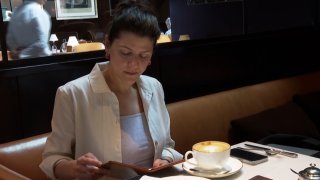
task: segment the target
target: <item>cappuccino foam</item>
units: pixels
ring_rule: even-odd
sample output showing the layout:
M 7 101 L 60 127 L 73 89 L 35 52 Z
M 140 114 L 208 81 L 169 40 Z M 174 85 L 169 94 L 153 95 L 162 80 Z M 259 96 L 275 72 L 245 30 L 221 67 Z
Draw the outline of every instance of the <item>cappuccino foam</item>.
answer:
M 222 152 L 227 150 L 231 147 L 230 146 L 228 143 L 217 141 L 203 141 L 205 142 L 201 142 L 194 144 L 192 148 L 197 151 L 204 152 Z

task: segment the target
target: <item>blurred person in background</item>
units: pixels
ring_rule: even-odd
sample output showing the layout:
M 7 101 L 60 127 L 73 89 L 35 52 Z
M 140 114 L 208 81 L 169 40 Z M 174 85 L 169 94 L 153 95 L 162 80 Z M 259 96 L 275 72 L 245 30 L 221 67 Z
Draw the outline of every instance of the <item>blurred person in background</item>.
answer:
M 14 59 L 19 58 L 32 58 L 36 57 L 47 56 L 51 54 L 48 41 L 49 39 L 51 27 L 51 20 L 49 14 L 43 9 L 43 5 L 45 4 L 47 0 L 24 0 L 23 4 L 16 9 L 13 13 L 9 23 L 6 37 L 8 48 L 12 53 Z
M 168 17 L 165 22 L 167 27 L 167 32 L 166 30 L 165 35 L 167 35 L 171 36 L 171 22 L 170 17 Z

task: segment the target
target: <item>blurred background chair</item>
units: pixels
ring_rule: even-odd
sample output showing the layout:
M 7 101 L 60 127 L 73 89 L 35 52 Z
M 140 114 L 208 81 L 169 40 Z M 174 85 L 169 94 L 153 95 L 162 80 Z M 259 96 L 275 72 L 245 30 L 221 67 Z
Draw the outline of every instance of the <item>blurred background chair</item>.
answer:
M 74 52 L 85 52 L 92 51 L 103 50 L 105 49 L 105 45 L 103 43 L 99 42 L 91 42 L 89 43 L 81 43 L 74 48 Z
M 7 51 L 8 61 L 9 59 L 9 61 L 14 59 L 13 55 L 11 51 Z M 4 60 L 3 59 L 2 52 L 0 49 L 0 61 Z
M 57 31 L 62 32 L 77 32 L 78 36 L 77 37 L 78 40 L 84 39 L 82 40 L 90 41 L 94 41 L 96 40 L 95 35 L 95 30 L 96 28 L 94 23 L 93 22 L 83 21 L 75 21 L 77 22 L 66 23 L 68 24 L 63 24 L 58 27 Z

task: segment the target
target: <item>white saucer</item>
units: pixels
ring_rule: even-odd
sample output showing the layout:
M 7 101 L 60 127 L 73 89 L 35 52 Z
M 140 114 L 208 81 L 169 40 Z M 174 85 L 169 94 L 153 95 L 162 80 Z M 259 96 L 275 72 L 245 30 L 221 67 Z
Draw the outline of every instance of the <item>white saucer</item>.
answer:
M 209 180 L 209 179 L 201 177 L 193 176 L 168 176 L 170 177 L 165 177 L 160 179 L 167 180 Z
M 208 178 L 193 176 L 180 175 L 174 176 L 163 177 L 163 178 L 152 177 L 145 175 L 141 178 L 139 179 L 142 180 L 160 180 L 158 179 L 165 180 L 209 180 Z
M 187 172 L 192 175 L 209 178 L 217 178 L 224 177 L 232 175 L 236 173 L 241 169 L 243 165 L 242 162 L 235 158 L 231 157 L 230 157 L 227 162 L 226 169 L 230 169 L 231 170 L 226 173 L 218 174 L 217 171 L 203 170 L 200 169 L 196 166 L 186 161 L 182 165 L 183 169 Z M 187 161 L 192 161 L 191 162 L 193 163 L 194 159 L 192 158 Z

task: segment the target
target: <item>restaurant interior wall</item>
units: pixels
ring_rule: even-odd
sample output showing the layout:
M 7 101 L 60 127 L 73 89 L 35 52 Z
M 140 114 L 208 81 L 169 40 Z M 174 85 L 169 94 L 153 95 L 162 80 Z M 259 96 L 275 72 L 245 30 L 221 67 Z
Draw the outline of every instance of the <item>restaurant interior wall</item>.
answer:
M 296 32 L 274 35 L 268 34 L 250 39 L 236 38 L 228 38 L 179 42 L 158 45 L 152 60 L 152 64 L 145 74 L 155 77 L 163 84 L 167 104 L 168 103 L 212 93 L 256 83 L 313 71 L 320 69 L 319 55 L 316 47 L 311 45 L 320 41 L 320 32 Z M 4 142 L 50 131 L 50 125 L 54 98 L 57 87 L 64 84 L 68 81 L 89 73 L 95 62 L 106 61 L 102 58 L 94 59 L 89 60 L 59 63 L 4 71 L 0 71 L 0 92 L 2 97 L 0 103 L 0 117 L 1 121 L 0 142 Z
M 320 42 L 319 23 L 310 24 L 299 20 L 301 24 L 273 29 L 261 30 L 243 35 L 218 36 L 210 38 L 203 38 L 186 41 L 177 41 L 157 45 L 152 61 L 152 64 L 145 74 L 155 77 L 163 84 L 167 104 L 168 103 L 216 92 L 274 79 L 320 70 L 318 47 L 313 45 Z M 105 61 L 103 51 L 74 54 L 55 57 L 48 57 L 24 60 L 5 62 L 0 62 L 0 92 L 1 96 L 0 109 L 1 126 L 0 131 L 0 142 L 4 142 L 50 131 L 50 124 L 54 97 L 57 87 L 71 80 L 88 73 L 96 62 Z M 318 22 L 318 15 L 314 15 L 312 22 Z

